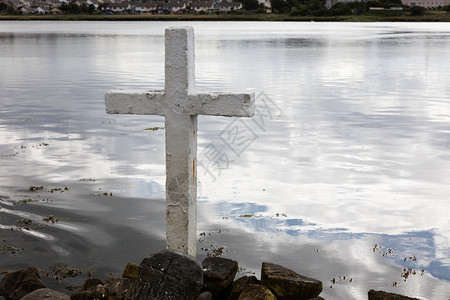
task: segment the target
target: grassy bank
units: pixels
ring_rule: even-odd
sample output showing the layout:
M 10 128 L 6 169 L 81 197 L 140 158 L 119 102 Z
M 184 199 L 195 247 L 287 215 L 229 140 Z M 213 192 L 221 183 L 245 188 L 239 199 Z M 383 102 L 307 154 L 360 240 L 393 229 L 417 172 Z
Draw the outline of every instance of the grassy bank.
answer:
M 67 15 L 0 15 L 0 20 L 22 20 L 20 21 L 35 20 L 68 21 L 274 21 L 321 22 L 450 22 L 450 14 L 444 13 L 431 12 L 422 16 L 393 16 L 371 15 L 328 16 L 294 16 L 279 14 L 218 14 L 208 14 L 202 15 L 198 14 L 176 15 L 89 15 L 85 14 Z

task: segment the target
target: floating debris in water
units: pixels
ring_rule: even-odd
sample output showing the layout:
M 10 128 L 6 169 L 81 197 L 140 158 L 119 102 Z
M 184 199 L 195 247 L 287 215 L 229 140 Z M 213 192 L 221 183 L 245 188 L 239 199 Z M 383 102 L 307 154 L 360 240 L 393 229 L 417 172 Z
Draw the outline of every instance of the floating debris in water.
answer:
M 58 188 L 53 188 L 48 191 L 52 193 L 54 192 L 59 191 L 62 193 L 66 191 L 69 191 L 69 188 L 67 187 L 62 188 L 56 187 Z
M 40 190 L 43 190 L 44 186 L 30 186 L 29 189 L 29 191 L 34 192 L 36 192 Z
M 82 271 L 76 268 L 65 265 L 60 265 L 62 266 L 57 266 L 55 267 L 51 270 L 47 270 L 41 271 L 49 278 L 55 280 L 58 282 L 63 279 L 70 277 L 74 277 L 78 276 L 82 274 Z
M 49 215 L 51 216 L 45 217 L 44 216 L 43 221 L 50 222 L 53 224 L 62 220 L 62 218 L 60 217 L 56 217 L 56 219 L 53 215 Z
M 224 255 L 227 251 L 225 246 L 219 246 L 215 241 L 211 241 L 208 246 L 203 247 L 199 248 L 203 251 L 207 252 L 207 256 L 212 257 L 218 257 Z M 203 232 L 199 234 L 200 236 L 198 240 L 200 244 L 201 243 L 208 242 L 207 238 L 205 237 L 210 236 L 214 234 L 219 234 L 225 231 L 222 229 L 218 229 L 217 231 L 211 232 Z
M 0 254 L 4 255 L 7 254 L 13 255 L 17 255 L 19 252 L 24 250 L 24 248 L 18 248 L 11 245 L 6 244 L 7 240 L 5 239 L 4 239 L 0 241 Z
M 34 202 L 39 202 L 39 200 L 34 200 L 30 198 L 31 199 L 25 199 L 17 201 L 12 204 L 16 205 L 21 204 L 26 204 Z
M 42 224 L 36 223 L 33 220 L 29 219 L 20 219 L 19 221 L 18 219 L 18 224 L 16 225 L 16 229 L 20 231 L 26 230 L 28 231 L 36 229 L 43 226 Z M 11 226 L 11 230 L 14 230 L 13 226 L 12 228 Z
M 397 252 L 390 248 L 385 249 L 387 250 L 381 250 L 385 247 L 381 246 L 383 245 L 375 244 L 372 249 L 373 252 L 378 252 L 384 256 L 395 256 Z
M 415 275 L 419 273 L 423 276 L 425 272 L 424 268 L 420 272 L 413 267 L 404 267 L 403 268 L 400 274 L 400 277 L 404 279 L 403 280 L 405 283 L 407 280 L 411 275 Z M 382 254 L 383 258 L 385 256 L 396 256 L 398 252 L 390 248 L 387 248 L 387 250 L 380 250 L 384 248 L 382 245 L 376 244 L 374 244 L 372 250 L 373 252 L 377 252 L 381 254 Z M 417 262 L 418 260 L 415 254 L 414 256 L 409 256 L 405 257 L 401 260 L 403 263 L 412 262 Z M 401 284 L 399 282 L 395 281 L 391 283 L 391 286 L 396 287 Z
M 333 284 L 330 286 L 331 289 L 332 287 L 332 285 L 334 285 L 342 282 L 346 282 L 348 281 L 349 283 L 353 282 L 353 279 L 351 277 L 344 275 L 340 275 L 342 276 L 334 277 L 329 281 Z
M 162 127 L 153 127 L 149 128 L 145 128 L 144 130 L 151 130 L 152 131 L 163 130 L 166 128 Z

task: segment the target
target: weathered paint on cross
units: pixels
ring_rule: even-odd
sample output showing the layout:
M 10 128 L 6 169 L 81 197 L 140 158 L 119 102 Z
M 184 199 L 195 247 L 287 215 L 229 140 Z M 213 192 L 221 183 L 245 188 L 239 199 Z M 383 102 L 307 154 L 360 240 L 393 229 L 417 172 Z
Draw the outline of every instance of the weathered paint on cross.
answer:
M 196 207 L 197 185 L 197 115 L 209 115 L 235 117 L 250 117 L 254 115 L 255 107 L 255 98 L 254 93 L 231 94 L 232 93 L 195 94 L 195 77 L 194 32 L 192 27 L 177 27 L 165 29 L 165 91 L 144 91 L 114 90 L 106 93 L 105 98 L 107 114 L 124 114 L 157 115 L 165 116 L 166 170 L 166 247 L 195 256 L 196 252 Z

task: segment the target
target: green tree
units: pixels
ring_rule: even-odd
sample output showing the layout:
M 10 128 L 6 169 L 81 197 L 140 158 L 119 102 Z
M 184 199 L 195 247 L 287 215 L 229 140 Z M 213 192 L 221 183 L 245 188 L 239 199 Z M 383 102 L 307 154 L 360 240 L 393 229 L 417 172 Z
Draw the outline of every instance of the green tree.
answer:
M 0 2 L 0 12 L 6 12 L 7 7 L 8 7 L 4 2 Z
M 332 7 L 332 8 L 330 12 L 331 15 L 351 15 L 352 13 L 352 9 L 348 4 L 341 2 L 337 3 Z
M 411 15 L 414 16 L 419 16 L 424 15 L 424 14 L 426 10 L 424 7 L 416 6 L 415 6 L 411 8 Z
M 81 10 L 80 9 L 79 5 L 77 3 L 73 2 L 72 2 L 69 4 L 70 8 L 70 13 L 73 14 L 79 14 Z
M 243 0 L 242 3 L 243 9 L 246 10 L 256 10 L 259 6 L 258 0 Z
M 88 7 L 86 3 L 84 1 L 79 8 L 80 8 L 80 12 L 83 13 L 88 13 Z
M 6 14 L 17 14 L 20 12 L 16 11 L 16 10 L 13 6 L 9 5 L 8 5 L 6 9 Z
M 311 0 L 308 5 L 308 8 L 312 11 L 317 11 L 324 8 L 324 3 L 322 1 L 318 0 Z
M 271 0 L 271 6 L 273 11 L 283 12 L 284 8 L 285 8 L 289 11 L 290 11 L 290 7 L 288 3 L 286 1 L 282 0 Z
M 93 14 L 95 10 L 95 6 L 92 4 L 91 3 L 88 7 L 88 12 L 89 14 Z
M 305 16 L 309 14 L 310 12 L 310 11 L 307 6 L 303 5 L 304 4 L 300 4 L 296 7 L 295 7 L 291 13 L 292 16 Z
M 60 5 L 60 9 L 63 13 L 67 14 L 70 13 L 70 8 L 69 4 L 64 3 Z

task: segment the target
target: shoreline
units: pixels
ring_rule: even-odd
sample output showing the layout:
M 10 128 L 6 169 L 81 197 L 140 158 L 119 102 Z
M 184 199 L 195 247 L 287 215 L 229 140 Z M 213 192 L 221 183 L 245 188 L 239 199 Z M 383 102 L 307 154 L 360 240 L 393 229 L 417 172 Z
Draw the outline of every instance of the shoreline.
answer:
M 78 14 L 76 15 L 0 15 L 0 21 L 240 21 L 263 22 L 450 22 L 450 14 L 428 14 L 421 16 L 390 16 L 368 15 L 332 16 L 324 16 L 320 17 L 310 16 L 293 16 L 277 14 L 257 14 L 239 15 L 225 14 L 217 15 L 213 14 L 207 15 L 198 15 L 194 14 L 184 15 L 86 15 Z

